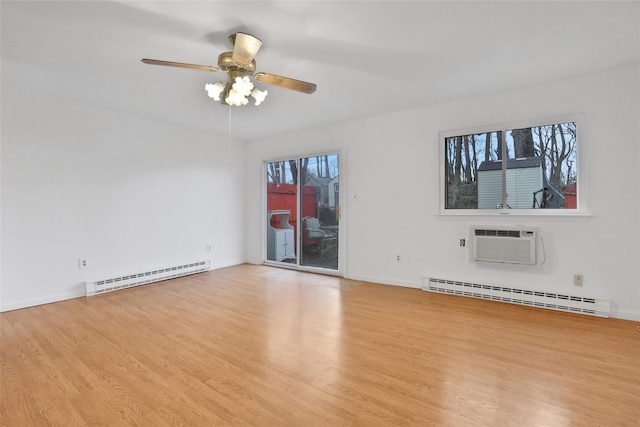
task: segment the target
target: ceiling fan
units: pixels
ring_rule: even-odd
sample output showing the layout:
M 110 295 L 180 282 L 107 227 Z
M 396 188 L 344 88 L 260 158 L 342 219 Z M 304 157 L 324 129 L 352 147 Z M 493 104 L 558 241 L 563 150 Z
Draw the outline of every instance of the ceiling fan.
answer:
M 316 89 L 316 84 L 264 72 L 256 72 L 256 62 L 254 58 L 262 45 L 262 41 L 250 34 L 238 32 L 228 37 L 233 45 L 233 51 L 221 53 L 218 58 L 218 66 L 202 65 L 144 58 L 140 61 L 146 64 L 186 68 L 212 72 L 221 71 L 228 73 L 228 78 L 226 82 L 220 82 L 205 85 L 205 89 L 214 100 L 221 101 L 231 105 L 247 105 L 249 96 L 254 97 L 257 106 L 263 101 L 268 91 L 261 91 L 255 87 L 249 77 L 254 77 L 257 81 L 265 84 L 277 86 L 309 94 L 313 93 Z

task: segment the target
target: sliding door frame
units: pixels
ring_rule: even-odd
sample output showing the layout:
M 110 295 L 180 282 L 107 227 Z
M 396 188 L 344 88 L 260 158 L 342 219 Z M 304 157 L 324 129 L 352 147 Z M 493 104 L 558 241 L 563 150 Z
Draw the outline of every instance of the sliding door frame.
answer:
M 346 263 L 346 210 L 346 193 L 345 156 L 343 147 L 331 147 L 321 150 L 291 153 L 275 157 L 263 158 L 262 165 L 262 210 L 261 214 L 262 222 L 262 264 L 291 269 L 344 277 L 344 267 Z M 295 160 L 299 162 L 302 158 L 323 156 L 338 155 L 338 175 L 340 179 L 338 198 L 338 270 L 327 268 L 300 265 L 302 245 L 301 220 L 302 198 L 300 194 L 302 187 L 300 180 L 300 169 L 298 166 L 297 177 L 298 186 L 297 195 L 296 236 L 296 263 L 279 262 L 267 259 L 267 218 L 268 202 L 267 191 L 268 187 L 267 168 L 268 163 Z

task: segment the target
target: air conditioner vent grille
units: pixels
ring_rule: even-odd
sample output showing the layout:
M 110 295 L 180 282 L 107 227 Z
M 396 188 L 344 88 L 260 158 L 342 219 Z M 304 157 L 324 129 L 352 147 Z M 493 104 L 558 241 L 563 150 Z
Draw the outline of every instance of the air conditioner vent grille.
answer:
M 517 238 L 521 237 L 521 230 L 517 230 L 495 229 L 474 229 L 474 236 L 485 236 L 508 237 L 513 237 Z

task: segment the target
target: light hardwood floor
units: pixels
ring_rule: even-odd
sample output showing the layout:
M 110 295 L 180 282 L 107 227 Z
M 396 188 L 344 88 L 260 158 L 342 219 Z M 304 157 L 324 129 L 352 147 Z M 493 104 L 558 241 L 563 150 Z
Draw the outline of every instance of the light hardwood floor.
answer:
M 260 426 L 638 426 L 640 422 L 640 333 L 633 322 L 584 316 L 424 292 L 420 290 L 373 284 L 262 266 L 244 265 L 93 297 L 70 300 L 1 314 L 1 426 L 183 426 L 243 425 Z

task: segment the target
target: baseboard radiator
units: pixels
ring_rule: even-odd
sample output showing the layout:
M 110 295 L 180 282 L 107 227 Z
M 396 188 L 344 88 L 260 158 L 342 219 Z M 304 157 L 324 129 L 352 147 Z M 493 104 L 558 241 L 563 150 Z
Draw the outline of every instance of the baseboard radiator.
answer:
M 583 297 L 551 292 L 536 291 L 518 288 L 491 285 L 432 278 L 423 278 L 421 288 L 426 291 L 445 294 L 455 295 L 541 308 L 601 317 L 610 317 L 610 305 L 608 299 Z
M 210 267 L 210 261 L 200 261 L 197 262 L 142 272 L 90 282 L 85 282 L 85 293 L 87 297 L 104 293 L 152 283 L 207 271 Z

